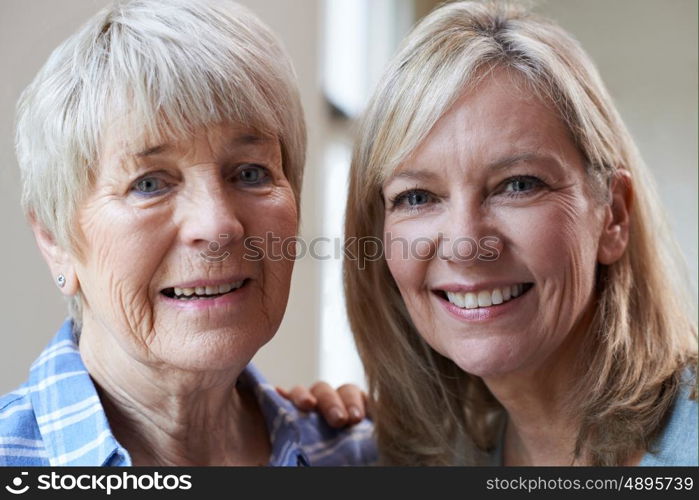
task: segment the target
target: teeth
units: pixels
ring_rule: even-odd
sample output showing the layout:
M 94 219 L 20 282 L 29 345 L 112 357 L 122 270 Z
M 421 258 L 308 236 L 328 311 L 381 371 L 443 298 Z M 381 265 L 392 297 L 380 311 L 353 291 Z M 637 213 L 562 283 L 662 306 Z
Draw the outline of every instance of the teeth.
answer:
M 450 292 L 446 292 L 447 297 L 450 302 L 458 306 L 459 307 L 465 307 L 463 296 L 464 295 Z
M 492 305 L 491 292 L 487 291 L 482 291 L 478 293 L 478 306 L 481 307 L 487 307 Z
M 517 284 L 500 288 L 496 288 L 491 290 L 483 290 L 476 293 L 472 292 L 464 293 L 450 292 L 446 292 L 447 299 L 453 304 L 461 308 L 472 309 L 480 307 L 488 307 L 501 304 L 519 296 L 523 290 L 523 284 Z
M 466 293 L 465 296 L 465 307 L 469 309 L 474 309 L 478 307 L 478 300 L 476 294 L 472 293 Z
M 215 286 L 211 286 L 191 288 L 184 288 L 174 287 L 174 293 L 176 297 L 190 297 L 194 295 L 201 296 L 210 296 L 224 294 L 239 288 L 243 285 L 244 280 L 233 283 Z

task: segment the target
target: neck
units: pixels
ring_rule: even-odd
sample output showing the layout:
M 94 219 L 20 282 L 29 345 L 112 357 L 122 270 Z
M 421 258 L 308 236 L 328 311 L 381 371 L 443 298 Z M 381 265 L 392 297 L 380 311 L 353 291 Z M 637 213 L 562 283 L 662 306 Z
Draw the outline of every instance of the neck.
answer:
M 507 420 L 503 445 L 503 466 L 579 466 L 592 465 L 590 458 L 590 450 L 583 447 L 578 457 L 575 453 L 575 447 L 581 424 L 580 416 L 572 404 L 571 392 L 574 388 L 575 381 L 586 374 L 576 370 L 575 359 L 565 355 L 556 357 L 557 362 L 547 364 L 544 368 L 524 373 L 503 377 L 483 379 L 489 389 L 506 410 Z M 622 465 L 627 466 L 635 466 L 641 461 L 645 453 L 645 449 L 639 449 L 628 457 Z
M 255 465 L 266 464 L 269 458 L 270 448 L 266 426 L 254 396 L 236 384 L 239 375 L 247 362 L 241 364 L 239 369 L 224 372 L 191 372 L 149 360 L 145 362 L 124 351 L 109 332 L 101 331 L 100 325 L 88 320 L 83 323 L 80 346 L 81 355 L 90 374 L 95 382 L 112 430 L 117 439 L 129 452 L 135 465 Z
M 575 328 L 553 354 L 533 368 L 491 377 L 484 377 L 484 381 L 492 393 L 507 411 L 507 422 L 503 446 L 504 465 L 565 465 L 585 465 L 584 457 L 575 457 L 575 446 L 580 427 L 579 415 L 572 409 L 570 395 L 576 381 L 585 373 L 578 373 L 577 356 L 586 328 Z
M 520 376 L 515 380 L 486 380 L 487 387 L 504 407 L 507 414 L 507 421 L 504 438 L 503 453 L 504 465 L 512 466 L 525 465 L 580 465 L 579 461 L 574 460 L 574 447 L 579 428 L 579 422 L 565 406 L 565 391 L 562 383 L 531 374 L 527 377 Z

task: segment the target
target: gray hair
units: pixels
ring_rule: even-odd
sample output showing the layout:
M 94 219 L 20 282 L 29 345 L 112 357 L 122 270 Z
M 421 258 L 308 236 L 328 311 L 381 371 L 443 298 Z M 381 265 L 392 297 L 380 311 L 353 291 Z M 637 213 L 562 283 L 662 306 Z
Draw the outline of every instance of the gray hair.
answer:
M 93 16 L 81 29 L 56 48 L 19 100 L 17 108 L 16 150 L 22 176 L 22 204 L 26 214 L 34 217 L 63 249 L 78 251 L 77 235 L 73 224 L 77 209 L 93 178 L 106 128 L 118 118 L 121 129 L 127 131 L 132 139 L 141 141 L 185 137 L 197 129 L 217 123 L 241 123 L 278 138 L 281 145 L 284 170 L 299 203 L 306 146 L 306 131 L 294 70 L 278 39 L 251 12 L 239 5 L 226 0 L 134 0 L 116 3 Z M 80 320 L 80 304 L 77 296 L 71 303 L 71 312 L 75 320 Z

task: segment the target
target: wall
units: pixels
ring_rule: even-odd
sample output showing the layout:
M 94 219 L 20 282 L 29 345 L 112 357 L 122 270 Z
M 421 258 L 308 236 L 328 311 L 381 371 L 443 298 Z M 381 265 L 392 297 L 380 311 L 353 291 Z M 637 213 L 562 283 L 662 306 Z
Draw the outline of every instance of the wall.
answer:
M 541 4 L 538 10 L 543 14 L 556 20 L 576 37 L 595 62 L 621 114 L 655 179 L 670 222 L 689 267 L 689 280 L 696 299 L 697 285 L 697 168 L 698 160 L 697 151 L 698 25 L 698 2 L 694 0 L 667 0 L 660 2 L 653 0 L 550 0 Z

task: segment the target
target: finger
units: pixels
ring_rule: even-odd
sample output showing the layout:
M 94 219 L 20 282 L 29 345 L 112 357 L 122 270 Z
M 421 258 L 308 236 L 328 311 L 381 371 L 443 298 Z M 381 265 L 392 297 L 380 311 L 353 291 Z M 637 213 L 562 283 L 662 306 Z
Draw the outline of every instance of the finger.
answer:
M 368 395 L 366 392 L 362 392 L 362 397 L 365 407 L 366 417 L 370 419 L 371 419 L 373 414 L 374 414 L 373 407 L 373 401 Z
M 303 411 L 311 411 L 316 409 L 318 402 L 315 396 L 306 388 L 302 386 L 294 386 L 289 393 L 289 400 L 299 409 Z
M 337 392 L 331 386 L 324 382 L 318 382 L 311 387 L 311 394 L 317 399 L 318 405 L 318 410 L 322 415 L 331 427 L 337 428 L 342 427 L 347 424 L 348 415 L 342 400 Z
M 344 384 L 337 389 L 338 394 L 342 400 L 348 414 L 348 424 L 353 425 L 361 421 L 366 415 L 366 407 L 364 393 L 359 387 L 353 384 Z

